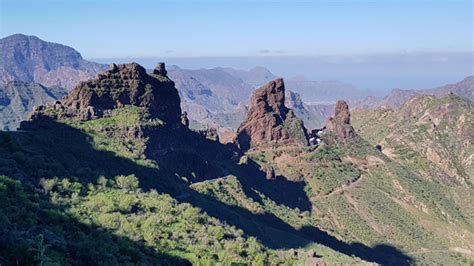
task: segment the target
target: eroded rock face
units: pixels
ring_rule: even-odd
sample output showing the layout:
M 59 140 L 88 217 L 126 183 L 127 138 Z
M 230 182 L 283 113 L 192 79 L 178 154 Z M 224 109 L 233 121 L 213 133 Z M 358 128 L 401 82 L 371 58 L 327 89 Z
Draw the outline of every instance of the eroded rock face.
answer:
M 145 69 L 141 66 L 135 63 L 129 64 L 111 65 L 110 69 L 102 73 L 98 74 L 97 78 L 82 82 L 76 87 L 64 98 L 61 101 L 38 108 L 30 114 L 30 120 L 34 120 L 38 116 L 46 115 L 56 120 L 67 119 L 87 120 L 101 117 L 107 111 L 127 105 L 131 105 L 145 108 L 150 115 L 150 118 L 158 118 L 168 125 L 173 125 L 180 126 L 181 122 L 180 118 L 181 112 L 179 96 L 173 82 L 166 75 L 166 71 L 163 64 L 159 64 L 152 75 L 147 74 Z
M 236 143 L 243 150 L 249 149 L 250 147 L 274 141 L 283 143 L 301 145 L 307 145 L 307 133 L 302 121 L 295 116 L 292 110 L 285 107 L 285 88 L 283 79 L 278 79 L 268 83 L 254 92 L 249 103 L 249 108 L 244 121 L 239 127 L 237 131 Z
M 348 104 L 344 101 L 337 101 L 335 108 L 335 115 L 327 120 L 326 125 L 326 130 L 334 135 L 336 139 L 334 140 L 344 142 L 350 139 L 353 139 L 356 135 L 354 128 L 350 124 L 350 115 L 349 108 Z

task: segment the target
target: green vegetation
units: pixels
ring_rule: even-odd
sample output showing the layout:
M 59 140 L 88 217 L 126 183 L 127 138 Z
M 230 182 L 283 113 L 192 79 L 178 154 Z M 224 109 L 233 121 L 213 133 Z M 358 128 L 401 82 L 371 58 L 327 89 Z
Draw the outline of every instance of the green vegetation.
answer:
M 317 194 L 327 194 L 331 192 L 335 189 L 349 184 L 354 181 L 358 178 L 360 178 L 361 172 L 348 164 L 342 163 L 333 163 L 329 165 L 322 165 L 315 170 L 312 178 L 309 182 L 313 191 L 317 192 Z
M 312 152 L 308 155 L 302 158 L 305 160 L 309 162 L 316 161 L 336 161 L 340 160 L 341 151 L 336 147 L 328 145 L 320 145 L 316 150 Z
M 74 264 L 78 262 L 93 264 L 179 264 L 188 261 L 196 265 L 233 264 L 275 265 L 280 264 L 304 264 L 308 259 L 308 251 L 314 252 L 329 264 L 351 264 L 372 261 L 385 263 L 403 260 L 406 253 L 418 263 L 452 264 L 471 261 L 457 250 L 467 249 L 474 239 L 472 229 L 473 217 L 467 206 L 472 192 L 468 186 L 426 178 L 434 169 L 422 152 L 396 141 L 391 147 L 396 161 L 384 155 L 363 139 L 344 144 L 313 147 L 276 147 L 260 150 L 255 150 L 229 161 L 202 156 L 202 161 L 195 161 L 194 157 L 170 157 L 172 153 L 165 154 L 163 161 L 150 160 L 146 155 L 151 140 L 141 134 L 142 130 L 153 130 L 159 137 L 169 135 L 164 124 L 150 118 L 139 108 L 125 106 L 109 113 L 102 118 L 88 121 L 64 121 L 51 128 L 41 128 L 32 132 L 0 133 L 0 212 L 0 249 L 0 264 Z M 414 125 L 414 134 L 403 139 L 415 142 L 428 137 L 429 128 Z M 386 259 L 369 257 L 372 252 L 380 255 L 377 245 L 388 245 L 388 253 L 400 257 Z M 444 137 L 443 149 L 450 150 L 457 146 Z M 172 146 L 192 153 L 195 146 Z M 164 143 L 169 139 L 163 138 L 151 152 Z M 198 153 L 210 152 L 197 145 Z M 439 128 L 452 126 L 441 121 Z M 225 170 L 217 175 L 213 167 Z M 444 136 L 451 133 L 442 132 L 434 136 Z M 166 165 L 177 158 L 176 165 Z M 434 251 L 442 251 L 442 257 Z

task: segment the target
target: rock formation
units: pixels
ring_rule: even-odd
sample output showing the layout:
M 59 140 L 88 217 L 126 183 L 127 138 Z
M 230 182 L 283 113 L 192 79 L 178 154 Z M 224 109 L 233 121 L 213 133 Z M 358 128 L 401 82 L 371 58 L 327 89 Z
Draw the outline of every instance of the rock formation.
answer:
M 271 142 L 276 142 L 288 144 L 303 145 L 307 145 L 307 133 L 302 121 L 294 115 L 293 110 L 289 109 L 285 106 L 285 88 L 283 79 L 278 79 L 268 83 L 254 92 L 249 103 L 249 108 L 244 121 L 239 127 L 237 131 L 236 143 L 243 150 L 249 149 L 250 147 Z
M 187 128 L 189 128 L 189 121 L 187 112 L 183 112 L 181 115 L 181 123 Z
M 354 128 L 350 124 L 350 115 L 349 108 L 348 104 L 344 101 L 339 100 L 341 101 L 337 101 L 335 108 L 335 115 L 327 120 L 326 125 L 326 131 L 333 134 L 336 141 L 340 141 L 344 142 L 350 139 L 353 139 L 356 135 Z
M 55 103 L 40 107 L 34 110 L 30 115 L 30 119 L 33 120 L 37 117 L 46 115 L 56 120 L 66 119 L 87 120 L 101 117 L 108 112 L 113 109 L 122 107 L 126 105 L 131 105 L 143 108 L 149 114 L 150 118 L 157 118 L 170 126 L 181 127 L 181 116 L 180 99 L 173 82 L 166 75 L 166 71 L 163 64 L 158 64 L 157 69 L 151 74 L 147 74 L 145 69 L 136 63 L 118 65 L 112 64 L 108 71 L 98 74 L 97 78 L 83 82 L 76 87 L 62 100 Z

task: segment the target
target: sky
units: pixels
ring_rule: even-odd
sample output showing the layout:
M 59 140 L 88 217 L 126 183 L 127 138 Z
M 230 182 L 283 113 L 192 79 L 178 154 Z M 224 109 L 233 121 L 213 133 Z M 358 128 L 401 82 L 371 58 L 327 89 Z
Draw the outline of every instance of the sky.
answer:
M 295 58 L 307 57 L 337 61 L 342 64 L 346 62 L 388 59 L 389 55 L 396 59 L 401 56 L 413 55 L 414 59 L 422 57 L 430 62 L 438 60 L 456 64 L 460 53 L 468 57 L 454 67 L 445 65 L 446 71 L 455 71 L 458 75 L 450 75 L 446 81 L 472 73 L 473 33 L 473 0 L 387 0 L 381 1 L 357 0 L 273 1 L 227 0 L 187 1 L 183 0 L 167 1 L 136 0 L 132 1 L 114 0 L 0 0 L 0 38 L 16 33 L 38 36 L 45 40 L 65 44 L 75 48 L 86 58 L 109 62 L 115 59 L 131 59 L 164 58 L 187 65 L 201 66 L 195 63 L 197 58 L 205 58 L 201 67 L 212 66 L 210 58 L 231 58 L 227 61 L 217 60 L 223 66 L 235 65 L 241 58 L 261 58 L 262 64 L 256 60 L 255 64 L 265 66 L 273 58 L 286 58 L 296 64 Z M 302 67 L 300 73 L 316 73 L 317 68 Z M 339 78 L 336 74 L 326 76 L 311 74 L 315 78 Z M 431 84 L 414 82 L 402 85 L 427 86 Z M 287 76 L 294 69 L 278 71 Z M 371 86 L 361 82 L 361 86 Z M 191 60 L 184 62 L 183 57 Z

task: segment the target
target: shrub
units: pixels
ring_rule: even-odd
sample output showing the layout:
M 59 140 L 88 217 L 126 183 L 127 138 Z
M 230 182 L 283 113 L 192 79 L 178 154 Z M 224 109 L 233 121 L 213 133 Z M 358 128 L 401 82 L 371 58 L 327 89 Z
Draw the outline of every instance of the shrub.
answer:
M 132 175 L 120 175 L 115 177 L 115 180 L 118 187 L 125 190 L 135 190 L 139 188 L 139 183 L 138 179 L 135 175 L 131 174 Z

